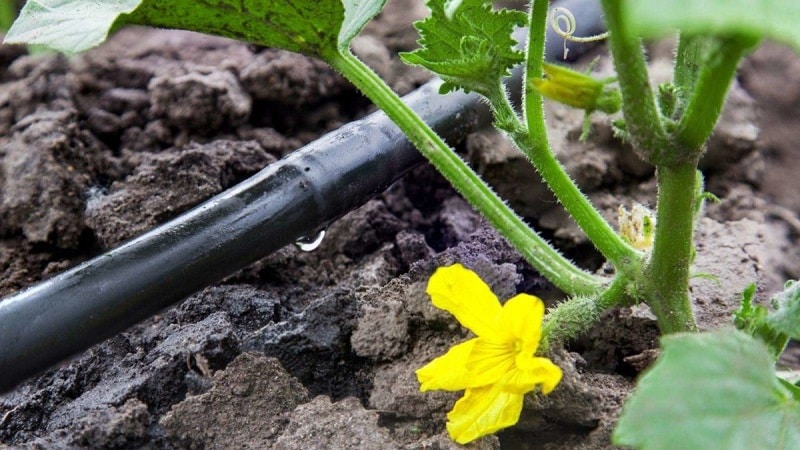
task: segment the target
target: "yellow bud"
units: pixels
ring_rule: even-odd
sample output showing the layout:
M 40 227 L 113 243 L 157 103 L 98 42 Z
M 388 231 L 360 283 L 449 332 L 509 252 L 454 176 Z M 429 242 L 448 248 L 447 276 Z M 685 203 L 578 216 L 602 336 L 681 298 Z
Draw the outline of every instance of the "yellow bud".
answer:
M 619 108 L 619 100 L 614 101 L 618 96 L 618 91 L 605 89 L 606 82 L 594 78 L 585 74 L 561 66 L 544 63 L 543 67 L 545 74 L 545 78 L 531 80 L 534 86 L 543 96 L 576 108 L 591 112 L 597 109 L 610 113 L 616 112 Z

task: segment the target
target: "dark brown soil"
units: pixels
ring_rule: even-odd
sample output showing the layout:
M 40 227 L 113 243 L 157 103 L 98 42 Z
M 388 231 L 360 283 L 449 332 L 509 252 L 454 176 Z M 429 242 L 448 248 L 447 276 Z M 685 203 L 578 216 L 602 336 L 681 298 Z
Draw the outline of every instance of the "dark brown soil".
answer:
M 555 303 L 561 296 L 471 210 L 430 167 L 423 166 L 367 204 L 331 225 L 321 247 L 309 253 L 288 246 L 267 258 L 0 397 L 0 446 L 35 448 L 113 448 L 438 449 L 457 448 L 444 433 L 445 415 L 459 394 L 442 392 L 420 393 L 413 371 L 468 335 L 452 317 L 432 307 L 423 287 L 436 266 L 459 262 L 477 271 L 503 299 L 525 291 Z M 233 185 L 296 148 L 370 111 L 370 105 L 346 82 L 323 64 L 298 55 L 185 32 L 125 29 L 100 48 L 81 56 L 29 55 L 19 47 L 0 47 L 0 296 L 6 296 L 122 243 Z M 697 317 L 703 329 L 727 325 L 744 286 L 757 281 L 762 301 L 787 279 L 800 277 L 800 201 L 795 174 L 799 171 L 797 118 L 800 114 L 800 59 L 783 47 L 767 43 L 746 61 L 703 165 L 709 190 L 721 198 L 699 223 L 695 273 L 711 273 L 718 279 L 696 278 L 692 283 Z M 639 374 L 656 355 L 658 332 L 646 307 L 610 311 L 594 329 L 553 356 L 564 369 L 566 379 L 550 397 L 529 400 L 519 426 L 470 445 L 476 449 L 605 449 L 620 408 Z M 605 118 L 595 117 L 593 138 L 586 145 L 579 142 L 582 113 L 548 104 L 552 143 L 580 186 L 611 219 L 620 204 L 655 204 L 653 170 L 613 137 Z M 524 159 L 492 130 L 472 134 L 462 151 L 513 206 L 584 267 L 601 271 L 602 260 L 548 194 Z M 402 94 L 419 85 L 427 76 L 400 63 L 394 54 L 415 47 L 410 21 L 426 12 L 418 0 L 393 0 L 354 48 Z M 668 77 L 669 45 L 658 44 L 651 51 L 654 77 Z M 800 351 L 791 346 L 782 361 L 800 366 Z

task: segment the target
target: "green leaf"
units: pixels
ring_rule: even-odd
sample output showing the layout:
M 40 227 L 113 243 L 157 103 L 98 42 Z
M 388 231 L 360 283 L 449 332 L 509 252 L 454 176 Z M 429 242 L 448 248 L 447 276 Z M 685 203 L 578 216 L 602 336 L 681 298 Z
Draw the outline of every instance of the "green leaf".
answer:
M 467 92 L 474 91 L 489 97 L 500 85 L 502 78 L 509 74 L 509 69 L 524 60 L 524 54 L 515 48 L 517 43 L 511 36 L 513 29 L 526 23 L 527 16 L 519 11 L 503 10 L 493 10 L 491 2 L 483 0 L 429 0 L 427 4 L 431 11 L 431 16 L 414 24 L 422 37 L 418 42 L 422 47 L 412 52 L 401 54 L 402 59 L 409 64 L 422 66 L 438 75 L 445 81 L 440 90 L 444 93 L 460 88 Z
M 767 315 L 767 322 L 776 330 L 784 334 L 793 339 L 800 339 L 800 283 L 793 281 L 788 281 L 785 285 L 783 291 L 772 297 L 771 304 L 775 310 Z
M 783 350 L 789 338 L 800 339 L 800 283 L 793 281 L 788 281 L 785 285 L 784 290 L 774 295 L 770 301 L 773 310 L 769 311 L 766 307 L 754 304 L 753 299 L 755 292 L 755 285 L 751 284 L 743 293 L 741 307 L 735 312 L 734 321 L 736 327 L 765 342 L 771 350 L 776 359 Z
M 13 23 L 17 14 L 16 7 L 14 2 L 9 0 L 0 0 L 0 33 L 7 33 Z
M 685 34 L 708 35 L 741 35 L 758 38 L 767 37 L 793 46 L 800 53 L 800 3 L 796 0 L 693 0 L 623 0 L 623 14 L 630 31 L 644 37 L 659 37 L 679 29 Z
M 734 330 L 723 330 L 714 332 L 673 334 L 662 338 L 662 352 L 657 362 L 640 380 L 636 390 L 625 406 L 613 436 L 615 443 L 647 450 L 674 449 L 692 450 L 709 449 L 731 450 L 762 449 L 800 449 L 800 403 L 776 376 L 770 355 L 764 344 L 744 333 Z
M 757 305 L 753 303 L 755 297 L 756 287 L 756 283 L 751 283 L 743 290 L 741 303 L 739 309 L 734 314 L 734 323 L 737 328 L 754 336 L 753 330 L 761 323 L 765 321 L 767 314 L 767 310 L 762 306 Z
M 350 42 L 360 33 L 364 26 L 382 10 L 386 0 L 342 0 L 345 9 L 344 20 L 339 31 L 337 42 L 339 51 L 344 52 L 349 51 Z M 314 4 L 319 2 L 310 2 Z
M 106 39 L 115 20 L 122 14 L 129 13 L 138 7 L 142 0 L 111 0 L 102 2 L 81 0 L 29 0 L 23 8 L 5 38 L 5 42 L 11 44 L 39 44 L 48 46 L 61 51 L 71 53 L 80 52 L 100 44 Z
M 454 16 L 456 11 L 461 7 L 462 0 L 446 0 L 443 8 L 447 19 L 452 20 L 453 16 Z
M 308 0 L 199 0 L 144 0 L 140 8 L 127 17 L 122 17 L 120 22 L 188 30 L 227 37 L 314 56 L 322 56 L 338 49 L 338 30 L 344 19 L 344 9 L 341 0 L 314 1 Z
M 385 0 L 120 0 L 100 2 L 92 0 L 30 0 L 7 38 L 7 42 L 43 44 L 62 51 L 73 52 L 83 51 L 102 43 L 112 29 L 125 24 L 136 24 L 189 30 L 232 38 L 271 47 L 280 48 L 326 59 L 337 53 L 347 51 L 351 41 L 361 30 L 383 7 Z

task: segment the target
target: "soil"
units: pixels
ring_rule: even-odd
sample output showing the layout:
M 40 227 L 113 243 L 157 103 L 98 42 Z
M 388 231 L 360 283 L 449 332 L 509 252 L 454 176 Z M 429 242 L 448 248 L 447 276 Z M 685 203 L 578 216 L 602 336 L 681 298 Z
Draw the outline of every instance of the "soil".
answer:
M 321 246 L 310 253 L 289 246 L 133 328 L 0 396 L 0 448 L 95 448 L 456 449 L 444 431 L 445 416 L 459 393 L 420 393 L 413 371 L 468 335 L 452 317 L 432 307 L 423 287 L 436 266 L 459 262 L 480 273 L 502 300 L 525 291 L 553 303 L 563 297 L 512 249 L 428 166 L 422 166 L 373 200 L 331 225 Z M 0 46 L 0 296 L 5 296 L 99 254 L 171 218 L 240 181 L 299 146 L 372 110 L 368 102 L 327 66 L 299 55 L 186 32 L 131 28 L 120 31 L 106 45 L 80 56 L 28 55 L 24 48 Z M 692 279 L 696 315 L 702 328 L 727 326 L 745 285 L 756 281 L 761 302 L 787 279 L 800 277 L 800 199 L 796 117 L 800 116 L 800 60 L 788 49 L 767 42 L 745 61 L 703 164 L 708 189 L 720 198 L 698 224 L 695 272 L 715 275 Z M 645 307 L 611 310 L 593 330 L 553 355 L 566 377 L 552 396 L 529 400 L 518 426 L 467 446 L 476 449 L 611 449 L 609 434 L 635 379 L 657 355 L 658 335 L 653 317 Z M 618 206 L 636 201 L 654 207 L 654 172 L 613 135 L 606 118 L 594 117 L 591 141 L 579 143 L 582 113 L 547 104 L 552 142 L 575 180 L 612 221 Z M 601 259 L 548 193 L 522 157 L 496 132 L 487 130 L 473 134 L 460 150 L 516 209 L 585 269 L 604 271 Z M 426 13 L 419 0 L 393 0 L 355 43 L 355 50 L 402 94 L 426 80 L 424 72 L 401 65 L 395 53 L 414 48 L 416 36 L 407 24 Z M 670 43 L 659 43 L 650 48 L 654 79 L 669 77 Z M 781 362 L 800 366 L 800 351 L 791 345 Z M 610 72 L 609 61 L 602 59 L 597 70 Z

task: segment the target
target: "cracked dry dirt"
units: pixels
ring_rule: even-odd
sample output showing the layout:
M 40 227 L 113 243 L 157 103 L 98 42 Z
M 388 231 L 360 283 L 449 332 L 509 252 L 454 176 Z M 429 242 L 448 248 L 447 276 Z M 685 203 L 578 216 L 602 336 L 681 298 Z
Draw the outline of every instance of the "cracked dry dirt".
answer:
M 467 335 L 450 316 L 432 307 L 423 288 L 436 266 L 458 261 L 478 272 L 502 299 L 524 291 L 555 302 L 560 295 L 470 209 L 429 167 L 423 166 L 367 204 L 333 224 L 321 246 L 309 254 L 290 246 L 0 397 L 0 446 L 31 448 L 115 448 L 456 449 L 444 432 L 445 415 L 459 394 L 440 392 L 420 394 L 413 371 Z M 369 111 L 369 104 L 325 65 L 297 55 L 185 32 L 127 29 L 102 47 L 80 56 L 28 55 L 18 47 L 0 47 L 0 294 L 4 296 L 116 246 L 238 182 L 297 147 Z M 743 286 L 756 280 L 762 301 L 788 278 L 800 277 L 797 123 L 800 112 L 800 60 L 786 49 L 768 43 L 746 60 L 703 164 L 709 190 L 720 197 L 699 224 L 695 271 L 715 274 L 721 283 L 701 277 L 691 282 L 697 316 L 704 329 L 728 323 Z M 565 372 L 564 383 L 549 397 L 529 401 L 518 426 L 470 445 L 475 449 L 610 449 L 609 433 L 638 373 L 655 357 L 657 326 L 645 307 L 612 311 L 594 329 L 554 356 Z M 552 143 L 580 186 L 612 220 L 618 205 L 635 201 L 654 206 L 654 174 L 596 118 L 591 142 L 579 144 L 581 113 L 548 104 Z M 599 270 L 602 261 L 537 180 L 534 170 L 493 131 L 472 134 L 460 150 L 515 208 L 584 267 Z M 425 80 L 427 75 L 399 63 L 396 52 L 413 48 L 416 36 L 408 25 L 426 12 L 419 1 L 394 0 L 356 43 L 356 51 L 403 94 Z M 667 43 L 650 48 L 655 78 L 667 71 L 670 52 Z M 800 365 L 800 351 L 790 346 L 782 362 Z

